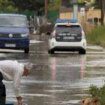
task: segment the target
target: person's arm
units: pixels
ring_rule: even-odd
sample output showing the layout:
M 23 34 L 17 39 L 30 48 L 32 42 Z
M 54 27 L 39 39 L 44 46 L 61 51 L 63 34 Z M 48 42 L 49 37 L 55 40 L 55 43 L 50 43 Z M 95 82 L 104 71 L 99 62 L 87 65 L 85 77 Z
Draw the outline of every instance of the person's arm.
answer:
M 16 70 L 14 75 L 14 79 L 13 83 L 14 85 L 14 89 L 17 101 L 18 101 L 18 105 L 21 105 L 22 101 L 22 98 L 20 94 L 20 84 L 22 75 L 20 71 L 21 70 Z

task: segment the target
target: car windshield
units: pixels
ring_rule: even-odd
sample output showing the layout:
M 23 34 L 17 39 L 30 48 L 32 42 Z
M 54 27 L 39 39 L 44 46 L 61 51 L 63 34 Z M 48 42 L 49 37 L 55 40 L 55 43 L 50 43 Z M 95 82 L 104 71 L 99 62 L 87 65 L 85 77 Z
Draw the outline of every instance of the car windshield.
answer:
M 81 27 L 78 25 L 73 25 L 69 26 L 65 25 L 58 25 L 55 29 L 57 33 L 66 33 L 64 32 L 69 33 L 73 33 L 77 34 L 81 32 Z
M 0 25 L 1 27 L 5 26 L 12 27 L 25 27 L 27 25 L 26 18 L 23 16 L 0 16 Z

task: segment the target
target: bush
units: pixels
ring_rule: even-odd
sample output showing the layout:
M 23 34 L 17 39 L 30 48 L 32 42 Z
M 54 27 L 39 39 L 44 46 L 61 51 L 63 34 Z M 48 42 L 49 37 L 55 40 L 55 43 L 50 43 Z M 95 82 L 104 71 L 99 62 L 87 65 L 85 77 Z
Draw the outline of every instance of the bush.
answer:
M 105 105 L 105 85 L 103 85 L 103 86 L 99 88 L 95 86 L 90 86 L 89 91 L 89 93 L 92 97 L 93 98 L 97 97 L 99 100 L 101 104 L 101 105 Z

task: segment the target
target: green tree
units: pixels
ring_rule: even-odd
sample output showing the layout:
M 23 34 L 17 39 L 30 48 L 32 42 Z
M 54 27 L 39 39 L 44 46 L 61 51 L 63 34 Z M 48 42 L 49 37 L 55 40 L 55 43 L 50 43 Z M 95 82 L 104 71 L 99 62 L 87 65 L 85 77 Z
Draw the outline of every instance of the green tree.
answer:
M 38 10 L 39 10 L 44 7 L 44 0 L 11 0 L 13 1 L 15 5 L 18 9 L 23 11 L 24 10 L 28 10 L 26 9 L 31 10 L 35 10 L 33 11 Z
M 18 10 L 15 6 L 13 2 L 8 0 L 0 0 L 0 12 L 16 12 Z
M 49 3 L 48 10 L 59 10 L 59 9 L 61 5 L 61 0 L 53 0 L 53 1 Z

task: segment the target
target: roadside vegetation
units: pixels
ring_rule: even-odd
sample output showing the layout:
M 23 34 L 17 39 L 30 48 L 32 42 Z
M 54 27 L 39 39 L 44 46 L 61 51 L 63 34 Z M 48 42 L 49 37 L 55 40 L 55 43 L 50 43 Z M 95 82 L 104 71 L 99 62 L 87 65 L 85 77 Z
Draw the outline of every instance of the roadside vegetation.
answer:
M 90 86 L 89 90 L 89 94 L 90 94 L 92 98 L 97 98 L 99 100 L 100 104 L 101 105 L 105 105 L 105 85 L 103 85 L 103 86 L 98 88 L 97 86 Z
M 105 47 L 105 26 L 95 26 L 95 27 L 90 33 L 89 31 L 86 37 L 87 37 L 87 40 L 88 44 L 101 45 L 99 46 Z M 93 98 L 97 98 L 99 100 L 100 104 L 101 105 L 105 105 L 105 85 L 101 86 L 103 87 L 100 87 L 93 85 L 91 86 L 90 86 L 88 90 L 89 94 L 89 96 L 91 96 Z
M 87 34 L 87 41 L 89 44 L 93 44 L 98 45 L 105 47 L 105 26 L 96 26 L 92 31 Z

